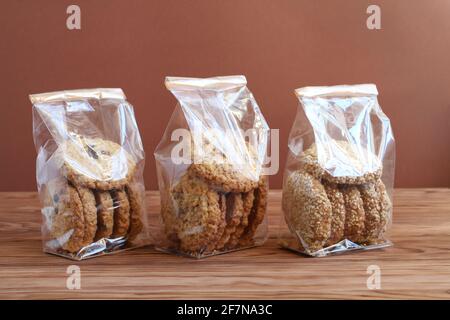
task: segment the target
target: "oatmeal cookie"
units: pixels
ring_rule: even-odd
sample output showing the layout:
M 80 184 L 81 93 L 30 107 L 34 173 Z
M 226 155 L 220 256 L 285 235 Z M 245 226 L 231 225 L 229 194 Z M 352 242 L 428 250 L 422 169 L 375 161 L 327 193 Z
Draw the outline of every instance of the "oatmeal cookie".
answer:
M 92 243 L 94 239 L 97 229 L 97 213 L 96 202 L 94 194 L 90 189 L 85 187 L 77 186 L 76 189 L 78 193 L 83 206 L 84 224 L 84 230 L 83 247 L 88 245 Z
M 230 235 L 230 238 L 226 245 L 227 249 L 232 249 L 236 247 L 249 222 L 248 218 L 250 214 L 252 209 L 255 196 L 255 190 L 250 191 L 242 194 L 242 203 L 243 201 L 242 215 L 240 221 L 235 230 L 235 232 Z
M 268 188 L 268 176 L 262 176 L 259 181 L 257 190 L 255 189 L 254 201 L 252 209 L 250 214 L 248 218 L 248 225 L 245 230 L 239 242 L 240 246 L 246 246 L 254 244 L 254 236 L 259 225 L 263 222 L 266 211 L 267 206 Z
M 201 179 L 185 174 L 173 188 L 171 192 L 176 204 L 174 206 L 177 211 L 177 235 L 180 242 L 180 249 L 187 253 L 204 253 L 212 242 L 215 244 L 218 239 L 221 227 L 225 224 L 225 218 L 224 213 L 220 205 L 220 195 Z
M 114 189 L 116 190 L 111 190 L 111 195 L 113 200 L 114 206 L 114 222 L 113 231 L 111 237 L 116 238 L 124 236 L 128 233 L 128 231 L 130 224 L 130 206 L 128 198 L 126 191 L 118 189 Z
M 365 213 L 363 201 L 360 192 L 356 186 L 349 185 L 341 186 L 341 191 L 344 197 L 346 211 L 345 224 L 345 229 L 344 233 L 346 238 L 351 241 L 356 243 L 360 243 L 364 241 L 365 223 Z
M 282 200 L 285 211 L 285 217 L 291 230 L 299 239 L 301 246 L 309 253 L 315 252 L 323 248 L 326 242 L 330 238 L 331 232 L 331 225 L 332 207 L 324 187 L 320 181 L 307 172 L 301 171 L 294 171 L 289 176 L 284 187 Z
M 243 213 L 243 201 L 241 193 L 230 193 L 226 195 L 226 225 L 225 229 L 216 246 L 216 250 L 220 250 L 224 248 L 225 244 L 230 240 L 230 236 L 235 232 L 237 227 L 241 221 Z
M 138 183 L 131 183 L 126 186 L 125 190 L 128 197 L 130 209 L 130 223 L 128 231 L 128 240 L 132 241 L 143 231 L 144 227 L 143 219 L 144 215 L 144 210 L 143 206 L 144 200 L 143 198 L 144 194 L 144 190 L 140 190 Z
M 63 171 L 68 180 L 77 186 L 84 186 L 92 189 L 107 190 L 123 187 L 133 175 L 135 171 L 135 164 L 129 153 L 125 151 L 123 147 L 111 141 L 95 138 L 77 137 L 66 141 L 61 145 L 58 151 L 63 160 Z
M 114 220 L 113 218 L 114 216 L 113 199 L 108 191 L 103 191 L 95 190 L 95 197 L 97 205 L 97 229 L 94 240 L 97 241 L 103 238 L 109 238 L 113 232 Z
M 194 161 L 189 168 L 189 172 L 204 180 L 208 184 L 217 189 L 223 192 L 247 192 L 257 187 L 259 182 L 255 179 L 251 179 L 241 172 L 248 170 L 248 164 L 245 168 L 241 168 L 236 164 L 232 163 L 225 155 L 210 143 L 205 143 L 202 148 L 201 152 L 194 149 Z M 248 155 L 255 157 L 254 152 L 250 152 L 248 147 Z
M 66 187 L 53 191 L 53 200 L 55 211 L 52 221 L 50 231 L 51 235 L 60 243 L 62 249 L 72 253 L 76 252 L 83 247 L 85 225 L 84 227 L 84 219 L 83 206 L 78 193 L 74 187 L 68 184 Z
M 345 220 L 346 214 L 345 203 L 343 194 L 341 193 L 336 184 L 324 183 L 324 187 L 332 208 L 331 225 L 331 232 L 330 236 L 325 245 L 325 247 L 333 245 L 344 239 Z
M 369 161 L 374 162 L 373 167 L 377 168 L 371 172 L 364 169 L 365 161 L 359 159 L 360 155 L 359 153 L 355 151 L 349 143 L 344 141 L 335 141 L 339 146 L 339 151 L 343 153 L 345 158 L 340 161 L 345 161 L 345 164 L 339 163 L 339 170 L 348 173 L 348 175 L 336 176 L 332 175 L 319 164 L 318 160 L 316 143 L 307 148 L 300 157 L 300 162 L 303 169 L 318 179 L 323 179 L 329 182 L 339 184 L 362 184 L 376 181 L 381 175 L 382 171 L 380 162 L 377 157 L 367 150 L 362 151 L 361 154 L 370 158 Z M 354 175 L 354 173 L 360 173 L 365 172 L 361 175 Z

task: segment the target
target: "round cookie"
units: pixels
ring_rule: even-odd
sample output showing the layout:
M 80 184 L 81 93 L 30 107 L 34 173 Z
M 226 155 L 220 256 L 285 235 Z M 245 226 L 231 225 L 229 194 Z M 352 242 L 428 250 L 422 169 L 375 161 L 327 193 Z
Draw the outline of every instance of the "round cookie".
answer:
M 242 203 L 243 201 L 242 215 L 240 221 L 235 230 L 235 232 L 230 235 L 230 238 L 226 245 L 227 249 L 232 249 L 236 247 L 249 222 L 248 218 L 251 212 L 252 207 L 254 202 L 255 194 L 254 190 L 250 191 L 242 194 Z
M 364 205 L 361 196 L 360 192 L 356 186 L 348 185 L 341 187 L 341 191 L 344 197 L 346 211 L 345 224 L 345 229 L 344 234 L 347 239 L 351 241 L 356 243 L 360 243 L 364 241 L 365 223 L 365 214 Z
M 114 210 L 112 197 L 108 191 L 103 191 L 95 190 L 95 197 L 97 205 L 97 230 L 95 236 L 94 241 L 97 241 L 103 238 L 109 238 L 113 232 L 114 220 Z
M 376 183 L 376 188 L 379 195 L 380 193 L 380 233 L 381 231 L 380 237 L 382 237 L 382 234 L 387 231 L 386 230 L 391 220 L 392 204 L 392 203 L 386 190 L 386 188 L 384 184 L 380 178 Z
M 94 240 L 97 229 L 97 213 L 96 200 L 93 192 L 88 188 L 77 186 L 76 189 L 78 193 L 83 206 L 84 224 L 84 229 L 83 246 L 86 246 L 92 243 Z
M 145 195 L 143 190 L 141 191 L 138 184 L 134 183 L 131 183 L 126 186 L 125 190 L 128 197 L 130 209 L 130 223 L 128 231 L 128 235 L 127 237 L 129 241 L 133 241 L 140 234 L 141 234 L 144 228 L 143 218 L 144 216 L 144 201 L 143 196 Z
M 63 160 L 63 171 L 68 180 L 77 186 L 84 186 L 92 189 L 107 190 L 123 187 L 133 175 L 135 171 L 135 164 L 130 155 L 123 147 L 111 141 L 98 138 L 76 137 L 66 141 L 59 147 L 58 152 L 61 156 Z
M 370 243 L 379 238 L 382 229 L 381 220 L 381 196 L 378 191 L 375 183 L 362 184 L 364 185 L 359 186 L 359 189 L 363 203 L 365 214 L 365 228 L 363 236 L 365 242 Z
M 267 206 L 268 186 L 268 180 L 267 176 L 261 176 L 258 184 L 258 188 L 255 190 L 253 206 L 250 214 L 248 218 L 248 225 L 245 230 L 239 242 L 239 245 L 246 246 L 253 245 L 254 241 L 254 236 L 259 225 L 263 222 L 266 211 Z
M 216 235 L 208 245 L 205 251 L 205 252 L 209 252 L 213 251 L 217 248 L 218 250 L 217 245 L 224 234 L 225 231 L 227 226 L 226 213 L 227 215 L 227 198 L 225 194 L 223 193 L 219 193 L 219 207 L 221 211 L 222 215 L 222 219 L 220 224 L 216 233 Z
M 231 235 L 235 232 L 237 227 L 241 221 L 243 213 L 243 201 L 241 193 L 230 193 L 226 195 L 226 226 L 224 231 L 216 246 L 216 250 L 220 250 L 224 248 L 225 244 L 230 240 Z
M 300 157 L 300 162 L 303 169 L 318 179 L 323 179 L 329 182 L 339 184 L 362 184 L 375 181 L 380 178 L 382 171 L 380 162 L 375 155 L 366 150 L 361 153 L 371 158 L 370 161 L 378 163 L 373 171 L 366 171 L 361 175 L 352 175 L 334 176 L 331 174 L 320 165 L 318 161 L 317 148 L 316 144 L 314 142 L 309 148 L 304 151 Z M 358 168 L 358 172 L 362 172 L 364 165 L 361 161 L 359 153 L 355 152 L 351 145 L 345 141 L 335 141 L 339 146 L 339 151 L 345 154 L 345 159 L 340 159 L 348 166 L 352 168 Z
M 335 244 L 344 239 L 345 220 L 346 214 L 345 203 L 343 194 L 341 193 L 336 184 L 324 183 L 324 187 L 332 208 L 331 225 L 331 231 L 330 236 L 325 245 L 327 247 Z
M 175 202 L 174 207 L 176 208 L 177 224 L 176 228 L 181 250 L 188 253 L 203 254 L 211 243 L 215 244 L 218 239 L 220 230 L 225 221 L 224 213 L 220 205 L 220 197 L 218 193 L 212 189 L 204 182 L 201 180 L 186 173 L 172 189 L 172 195 Z
M 194 149 L 194 161 L 189 168 L 188 172 L 202 179 L 211 186 L 223 192 L 247 192 L 257 187 L 259 181 L 251 179 L 242 173 L 242 170 L 246 170 L 245 168 L 241 168 L 233 163 L 210 143 L 204 143 L 201 154 Z
M 85 225 L 84 227 L 84 220 L 83 207 L 78 193 L 74 187 L 68 184 L 66 187 L 58 190 L 54 190 L 52 195 L 55 211 L 51 224 L 50 233 L 60 244 L 62 249 L 72 253 L 76 252 L 83 247 Z
M 128 198 L 126 191 L 117 189 L 111 191 L 111 195 L 113 200 L 114 212 L 114 222 L 113 231 L 111 237 L 116 238 L 125 236 L 128 232 L 130 224 L 130 206 Z
M 308 253 L 313 253 L 323 248 L 326 242 L 330 238 L 331 232 L 331 223 L 332 207 L 324 187 L 320 181 L 307 172 L 301 171 L 294 171 L 288 177 L 284 187 L 282 198 L 285 217 L 292 233 L 298 237 L 301 245 Z

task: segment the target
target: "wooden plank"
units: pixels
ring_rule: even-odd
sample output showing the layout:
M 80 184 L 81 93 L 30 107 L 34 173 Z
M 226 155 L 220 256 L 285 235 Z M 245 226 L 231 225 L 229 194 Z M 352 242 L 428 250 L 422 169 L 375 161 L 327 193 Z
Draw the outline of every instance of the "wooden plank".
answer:
M 0 193 L 0 299 L 23 298 L 27 299 L 110 298 L 195 298 L 200 299 L 223 298 L 279 299 L 286 298 L 356 298 L 369 299 L 392 298 L 450 298 L 450 189 L 397 189 L 395 195 L 394 225 L 389 235 L 395 247 L 378 250 L 321 258 L 307 258 L 279 248 L 276 240 L 278 226 L 281 220 L 281 191 L 275 190 L 270 192 L 269 211 L 270 238 L 264 246 L 200 260 L 179 257 L 157 252 L 148 247 L 113 255 L 77 262 L 42 253 L 40 237 L 40 210 L 36 193 Z M 81 268 L 81 290 L 70 290 L 66 288 L 66 267 L 76 264 Z M 381 269 L 381 290 L 371 290 L 366 287 L 368 265 L 378 265 Z M 159 209 L 159 199 L 156 191 L 148 191 L 148 211 L 156 215 Z

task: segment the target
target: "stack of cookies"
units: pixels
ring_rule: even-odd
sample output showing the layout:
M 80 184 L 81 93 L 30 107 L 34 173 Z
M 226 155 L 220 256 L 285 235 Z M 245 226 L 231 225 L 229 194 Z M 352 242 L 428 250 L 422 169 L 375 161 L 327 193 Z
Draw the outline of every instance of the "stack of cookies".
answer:
M 162 198 L 162 217 L 164 224 L 164 230 L 169 241 L 171 250 L 198 257 L 256 245 L 255 237 L 258 227 L 264 220 L 266 210 L 268 186 L 267 177 L 262 176 L 258 179 L 249 178 L 229 163 L 216 161 L 210 157 L 200 162 L 191 164 L 187 170 L 175 184 L 170 187 Z
M 336 244 L 345 239 L 361 245 L 369 245 L 378 243 L 383 241 L 383 236 L 389 222 L 392 205 L 381 177 L 382 170 L 381 165 L 375 170 L 365 172 L 359 175 L 344 175 L 334 176 L 327 171 L 319 164 L 316 145 L 314 144 L 300 156 L 301 169 L 291 172 L 286 179 L 283 190 L 283 209 L 286 221 L 292 233 L 298 238 L 300 247 L 309 254 Z M 340 151 L 351 153 L 353 149 L 346 143 L 339 141 Z M 350 162 L 345 165 L 352 165 Z M 351 159 L 356 157 L 347 157 Z
M 132 242 L 143 230 L 143 195 L 138 183 L 133 181 L 136 165 L 129 154 L 119 145 L 111 141 L 95 138 L 76 136 L 62 143 L 54 155 L 62 169 L 63 176 L 52 180 L 46 186 L 47 202 L 52 210 L 47 205 L 47 227 L 51 241 L 57 249 L 74 254 L 93 243 L 103 239 L 111 239 L 122 238 Z

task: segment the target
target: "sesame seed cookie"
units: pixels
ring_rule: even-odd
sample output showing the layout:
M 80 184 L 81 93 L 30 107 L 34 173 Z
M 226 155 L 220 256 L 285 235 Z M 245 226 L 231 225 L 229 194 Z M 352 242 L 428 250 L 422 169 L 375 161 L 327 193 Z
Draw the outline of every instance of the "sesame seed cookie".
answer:
M 216 250 L 221 250 L 230 239 L 231 235 L 235 232 L 237 227 L 241 221 L 243 213 L 243 201 L 241 193 L 230 193 L 226 195 L 226 226 L 224 231 L 216 246 Z
M 63 160 L 63 171 L 68 180 L 77 186 L 84 186 L 92 189 L 107 190 L 123 187 L 133 175 L 135 171 L 135 164 L 129 153 L 125 151 L 123 147 L 111 141 L 97 138 L 76 137 L 64 142 L 60 147 L 58 151 Z
M 324 187 L 332 208 L 331 225 L 331 232 L 330 236 L 325 245 L 325 247 L 333 245 L 344 239 L 345 220 L 346 214 L 345 203 L 343 194 L 341 193 L 336 184 L 324 183 Z
M 386 230 L 391 220 L 392 204 L 392 203 L 387 192 L 386 187 L 383 182 L 379 179 L 376 184 L 376 188 L 378 192 L 380 195 L 380 229 L 381 233 L 387 232 L 386 231 Z
M 331 232 L 331 225 L 332 207 L 324 187 L 319 180 L 310 174 L 304 171 L 294 171 L 288 177 L 284 187 L 282 200 L 285 213 L 285 217 L 290 228 L 294 235 L 298 237 L 301 245 L 308 253 L 312 253 L 323 248 L 326 242 L 330 238 Z
M 95 193 L 95 197 L 97 205 L 97 229 L 94 240 L 97 241 L 103 238 L 109 238 L 113 232 L 114 220 L 114 210 L 112 197 L 108 191 L 101 191 L 97 190 L 93 193 Z
M 249 222 L 248 218 L 251 212 L 253 206 L 255 195 L 255 190 L 250 191 L 242 194 L 242 203 L 243 201 L 242 215 L 239 223 L 236 227 L 235 232 L 230 235 L 230 238 L 226 245 L 227 248 L 232 249 L 236 247 Z
M 93 192 L 88 188 L 83 187 L 79 186 L 75 186 L 78 193 L 83 206 L 84 224 L 84 234 L 82 246 L 86 246 L 92 243 L 94 239 L 97 229 L 97 210 L 95 197 Z
M 143 203 L 144 201 L 143 197 L 145 197 L 144 190 L 140 190 L 138 183 L 130 183 L 126 185 L 125 190 L 128 197 L 129 205 L 130 209 L 130 220 L 127 238 L 131 241 L 135 240 L 139 234 L 141 234 L 144 229 L 144 225 L 143 221 L 144 213 Z
M 349 185 L 345 185 L 341 187 L 341 191 L 344 197 L 346 211 L 345 224 L 345 229 L 344 233 L 346 238 L 351 241 L 356 243 L 360 243 L 364 241 L 365 223 L 365 213 L 363 201 L 360 192 L 356 186 Z
M 113 200 L 114 212 L 114 222 L 113 231 L 111 237 L 116 238 L 124 236 L 128 233 L 128 231 L 130 224 L 130 206 L 128 198 L 126 191 L 118 189 L 114 189 L 116 190 L 111 190 L 111 195 Z
M 220 236 L 220 230 L 225 223 L 225 215 L 220 203 L 220 195 L 202 180 L 186 173 L 172 189 L 172 195 L 175 202 L 174 208 L 177 210 L 177 235 L 180 242 L 180 249 L 188 253 L 203 253 L 207 250 L 209 245 L 216 242 Z
M 84 224 L 84 219 L 83 206 L 79 194 L 73 186 L 67 184 L 67 186 L 58 190 L 54 190 L 53 195 L 53 200 L 55 211 L 52 221 L 50 230 L 51 236 L 57 239 L 62 249 L 72 253 L 76 252 L 83 247 L 85 225 Z
M 263 222 L 267 207 L 268 187 L 268 176 L 261 176 L 260 181 L 259 179 L 258 187 L 255 191 L 253 207 L 252 207 L 250 215 L 248 217 L 248 225 L 245 230 L 238 244 L 242 246 L 254 245 L 254 236 L 259 225 Z
M 339 184 L 362 184 L 375 181 L 380 178 L 382 172 L 381 165 L 377 157 L 367 150 L 360 151 L 356 152 L 349 143 L 344 141 L 336 141 L 336 144 L 340 147 L 336 149 L 342 154 L 342 159 L 334 154 L 330 156 L 340 161 L 335 165 L 340 169 L 338 170 L 349 174 L 336 176 L 332 175 L 319 164 L 316 144 L 314 143 L 307 149 L 303 153 L 300 157 L 300 162 L 303 169 L 318 179 L 323 179 L 329 182 Z M 371 162 L 374 162 L 373 167 L 377 168 L 371 171 L 367 169 L 363 169 L 366 161 L 359 158 L 363 156 L 369 157 Z M 365 174 L 358 174 L 362 172 Z

